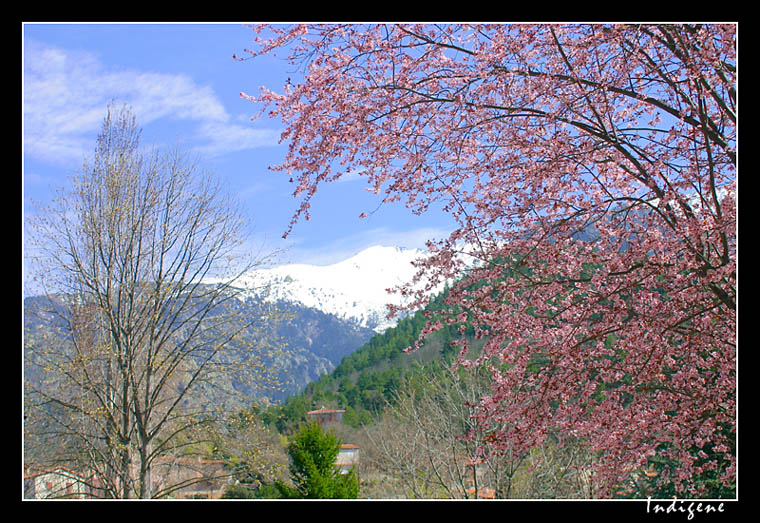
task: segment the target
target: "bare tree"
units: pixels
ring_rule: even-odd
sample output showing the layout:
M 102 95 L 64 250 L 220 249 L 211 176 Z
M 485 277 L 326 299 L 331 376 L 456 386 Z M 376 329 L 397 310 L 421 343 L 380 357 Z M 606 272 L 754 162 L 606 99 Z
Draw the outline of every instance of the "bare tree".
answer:
M 442 376 L 422 375 L 416 383 L 403 389 L 394 399 L 380 422 L 366 431 L 372 446 L 366 453 L 377 467 L 396 479 L 404 495 L 416 498 L 444 497 L 455 498 L 511 497 L 514 476 L 526 456 L 513 453 L 510 449 L 478 445 L 488 437 L 473 417 L 477 403 L 487 390 L 487 380 L 482 370 L 447 369 Z
M 265 425 L 258 416 L 254 409 L 246 409 L 229 416 L 225 423 L 218 426 L 214 434 L 214 441 L 219 457 L 229 464 L 232 476 L 236 481 L 256 490 L 265 484 L 274 484 L 277 480 L 284 481 L 288 478 L 288 456 L 281 437 L 276 430 Z
M 592 462 L 599 457 L 589 452 L 583 441 L 564 435 L 560 438 L 552 433 L 543 444 L 533 448 L 526 460 L 517 489 L 519 497 L 527 499 L 590 499 L 594 497 L 594 479 L 592 471 Z
M 156 459 L 175 445 L 179 435 L 204 420 L 193 408 L 193 392 L 217 384 L 220 370 L 236 363 L 243 374 L 255 374 L 255 380 L 269 379 L 262 363 L 264 344 L 259 343 L 271 319 L 266 314 L 248 319 L 235 312 L 239 291 L 234 285 L 237 278 L 262 259 L 244 255 L 243 242 L 246 224 L 233 200 L 212 177 L 179 151 L 143 153 L 140 148 L 140 131 L 130 109 L 109 107 L 91 164 L 86 164 L 69 192 L 63 192 L 51 207 L 34 217 L 30 236 L 40 277 L 37 281 L 54 300 L 59 335 L 55 340 L 30 333 L 27 340 L 30 364 L 47 377 L 48 385 L 27 388 L 26 406 L 30 416 L 44 414 L 49 420 L 43 433 L 66 434 L 95 471 L 109 496 L 152 498 L 151 468 Z

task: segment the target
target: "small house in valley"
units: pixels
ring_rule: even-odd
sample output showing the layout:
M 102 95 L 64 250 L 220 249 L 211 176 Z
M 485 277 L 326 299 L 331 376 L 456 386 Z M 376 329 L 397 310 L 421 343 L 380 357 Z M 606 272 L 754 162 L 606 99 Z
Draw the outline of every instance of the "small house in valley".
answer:
M 359 448 L 357 445 L 349 444 L 343 444 L 341 447 L 335 463 L 340 469 L 342 474 L 349 473 L 350 469 L 358 465 L 359 461 Z
M 329 423 L 337 423 L 342 421 L 342 415 L 346 410 L 330 409 L 323 407 L 320 409 L 310 411 L 306 413 L 310 420 L 315 421 L 320 425 L 323 425 Z
M 167 491 L 170 498 L 185 499 L 215 499 L 221 497 L 229 480 L 230 475 L 225 469 L 225 463 L 218 460 L 206 459 L 199 457 L 189 458 L 163 457 L 156 460 L 153 473 L 154 479 L 154 492 Z
M 23 480 L 23 499 L 74 499 L 91 497 L 93 489 L 93 482 L 78 474 L 61 466 L 54 469 L 25 473 Z

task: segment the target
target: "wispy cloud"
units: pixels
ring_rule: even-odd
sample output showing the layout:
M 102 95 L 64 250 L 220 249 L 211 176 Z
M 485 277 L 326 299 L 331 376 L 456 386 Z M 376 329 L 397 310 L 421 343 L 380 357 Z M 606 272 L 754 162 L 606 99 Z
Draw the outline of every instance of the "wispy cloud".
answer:
M 395 230 L 385 227 L 379 227 L 360 233 L 346 236 L 331 242 L 315 247 L 304 245 L 302 241 L 291 240 L 288 247 L 281 257 L 281 263 L 303 263 L 317 265 L 329 265 L 348 258 L 367 248 L 378 245 L 385 246 L 391 246 L 426 251 L 426 241 L 447 238 L 450 232 L 443 228 L 424 227 L 407 230 Z
M 280 133 L 273 130 L 256 129 L 237 122 L 228 114 L 223 105 L 210 87 L 198 84 L 187 75 L 110 68 L 98 61 L 96 57 L 88 53 L 51 47 L 34 41 L 26 41 L 24 49 L 23 102 L 24 147 L 25 153 L 39 160 L 56 163 L 77 162 L 92 151 L 94 134 L 99 130 L 107 103 L 114 101 L 131 105 L 141 125 L 145 126 L 162 119 L 181 120 L 189 124 L 183 135 L 193 137 L 192 147 L 204 155 L 212 156 L 255 147 L 276 145 Z
M 234 123 L 227 118 L 222 121 L 204 121 L 196 128 L 196 136 L 201 144 L 195 148 L 200 153 L 205 156 L 216 156 L 227 153 L 261 147 L 265 147 L 277 145 L 280 137 L 280 131 L 273 129 L 256 129 L 243 125 Z

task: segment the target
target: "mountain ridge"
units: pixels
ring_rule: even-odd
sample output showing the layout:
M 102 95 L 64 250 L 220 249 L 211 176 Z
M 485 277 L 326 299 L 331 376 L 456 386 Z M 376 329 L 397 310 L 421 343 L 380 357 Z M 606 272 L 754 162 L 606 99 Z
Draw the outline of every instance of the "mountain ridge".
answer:
M 351 321 L 380 333 L 395 325 L 399 318 L 387 318 L 387 304 L 401 305 L 405 304 L 404 298 L 387 290 L 410 282 L 417 270 L 412 262 L 425 256 L 422 250 L 377 245 L 365 249 L 346 259 L 330 265 L 286 264 L 264 269 L 257 269 L 247 272 L 234 285 L 243 289 L 245 295 L 261 299 L 294 303 L 317 309 L 342 319 Z

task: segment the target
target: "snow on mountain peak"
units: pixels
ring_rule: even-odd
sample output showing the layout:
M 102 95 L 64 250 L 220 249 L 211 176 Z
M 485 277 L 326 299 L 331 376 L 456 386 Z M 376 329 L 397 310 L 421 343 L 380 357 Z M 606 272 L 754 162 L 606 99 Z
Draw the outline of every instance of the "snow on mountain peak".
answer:
M 372 246 L 347 259 L 331 265 L 321 266 L 302 264 L 291 264 L 250 271 L 243 276 L 238 284 L 254 295 L 261 296 L 260 289 L 267 287 L 266 299 L 288 301 L 315 308 L 381 332 L 396 324 L 396 319 L 387 319 L 387 303 L 402 304 L 402 297 L 386 290 L 410 282 L 416 272 L 412 262 L 425 254 L 421 250 L 382 246 Z

